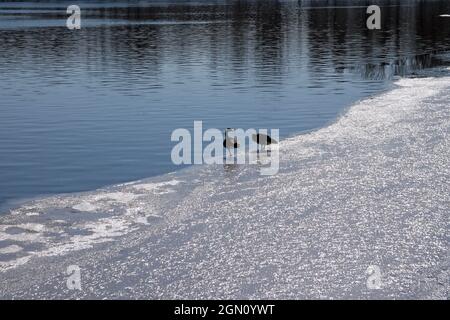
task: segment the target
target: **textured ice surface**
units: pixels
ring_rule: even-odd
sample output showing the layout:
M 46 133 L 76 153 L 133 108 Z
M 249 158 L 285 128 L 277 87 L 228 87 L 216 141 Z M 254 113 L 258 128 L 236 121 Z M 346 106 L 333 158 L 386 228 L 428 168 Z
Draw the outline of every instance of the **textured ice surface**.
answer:
M 422 298 L 447 299 L 449 287 L 449 245 L 450 177 L 450 78 L 448 70 L 442 70 L 442 76 L 400 80 L 392 91 L 357 103 L 334 124 L 314 132 L 282 141 L 280 145 L 280 173 L 274 176 L 260 176 L 258 166 L 201 166 L 154 179 L 134 182 L 91 192 L 50 197 L 27 203 L 0 218 L 0 296 L 4 298 L 361 298 Z M 70 264 L 81 267 L 82 291 L 68 291 L 66 269 Z M 382 286 L 379 290 L 368 290 L 366 269 L 372 265 L 380 266 Z

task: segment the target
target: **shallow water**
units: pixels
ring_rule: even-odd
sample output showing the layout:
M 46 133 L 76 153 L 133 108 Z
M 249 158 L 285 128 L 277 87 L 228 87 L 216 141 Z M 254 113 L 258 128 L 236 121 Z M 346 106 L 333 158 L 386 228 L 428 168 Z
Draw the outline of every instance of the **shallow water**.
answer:
M 193 120 L 202 120 L 205 127 L 279 128 L 282 138 L 320 128 L 332 121 L 353 102 L 388 88 L 393 77 L 441 63 L 430 53 L 449 50 L 450 19 L 439 16 L 450 12 L 449 1 L 388 1 L 382 6 L 383 26 L 382 31 L 370 32 L 365 28 L 365 1 L 336 1 L 336 7 L 331 9 L 324 6 L 327 2 L 296 1 L 182 2 L 143 2 L 138 6 L 125 2 L 79 2 L 82 10 L 82 30 L 70 31 L 65 26 L 65 3 L 0 2 L 0 205 L 6 206 L 15 200 L 47 194 L 90 190 L 103 186 L 162 174 L 179 169 L 170 162 L 170 134 L 176 127 L 192 128 Z

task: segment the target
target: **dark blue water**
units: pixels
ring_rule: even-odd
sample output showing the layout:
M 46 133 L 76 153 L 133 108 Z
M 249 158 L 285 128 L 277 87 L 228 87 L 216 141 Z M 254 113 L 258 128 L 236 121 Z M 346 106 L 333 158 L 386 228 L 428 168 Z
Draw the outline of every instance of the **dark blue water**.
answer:
M 194 120 L 202 120 L 205 128 L 279 128 L 282 138 L 326 126 L 356 100 L 389 88 L 393 76 L 413 74 L 417 70 L 440 63 L 433 53 L 450 49 L 450 19 L 438 16 L 450 12 L 450 3 L 446 1 L 382 1 L 382 31 L 369 31 L 366 27 L 366 1 L 182 1 L 114 2 L 77 2 L 82 10 L 82 30 L 66 29 L 66 7 L 73 2 L 36 2 L 0 2 L 0 206 L 21 199 L 46 194 L 88 190 L 102 186 L 166 173 L 181 168 L 171 164 L 170 151 L 174 144 L 169 138 L 175 128 L 192 128 Z

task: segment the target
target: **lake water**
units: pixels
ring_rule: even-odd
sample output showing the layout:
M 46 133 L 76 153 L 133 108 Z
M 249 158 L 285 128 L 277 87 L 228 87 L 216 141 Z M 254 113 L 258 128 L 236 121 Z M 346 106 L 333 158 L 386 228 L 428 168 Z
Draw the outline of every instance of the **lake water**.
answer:
M 389 88 L 394 77 L 412 75 L 418 70 L 442 64 L 436 53 L 450 51 L 450 19 L 439 15 L 450 13 L 450 1 L 378 1 L 382 10 L 382 30 L 369 31 L 366 27 L 368 1 L 199 1 L 182 1 L 114 2 L 76 1 L 81 8 L 82 30 L 68 30 L 66 8 L 71 2 L 0 2 L 0 206 L 6 206 L 17 200 L 49 194 L 90 190 L 103 186 L 159 175 L 179 169 L 171 163 L 170 152 L 174 144 L 170 140 L 171 132 L 177 128 L 192 128 L 194 120 L 202 120 L 204 128 L 279 128 L 282 138 L 320 128 L 335 120 L 351 103 Z

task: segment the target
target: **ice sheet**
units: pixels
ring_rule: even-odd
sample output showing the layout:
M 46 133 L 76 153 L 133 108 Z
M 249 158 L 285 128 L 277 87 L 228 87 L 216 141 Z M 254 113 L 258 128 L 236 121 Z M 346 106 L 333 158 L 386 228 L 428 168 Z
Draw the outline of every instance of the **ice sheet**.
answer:
M 134 182 L 86 193 L 56 196 L 26 203 L 0 219 L 0 288 L 2 297 L 55 298 L 303 298 L 448 298 L 448 228 L 450 205 L 450 138 L 450 70 L 441 70 L 439 76 L 399 80 L 393 90 L 357 103 L 333 124 L 309 134 L 294 137 L 280 142 L 280 173 L 274 176 L 260 176 L 257 166 L 200 166 L 154 179 Z M 72 264 L 80 265 L 84 290 L 71 292 L 66 286 L 66 267 Z M 376 265 L 381 269 L 382 288 L 377 291 L 367 288 L 367 267 Z

